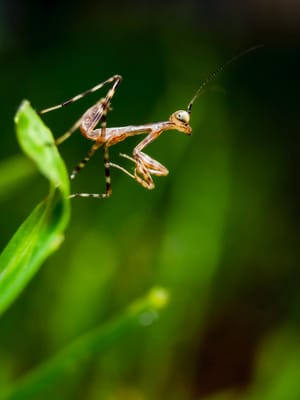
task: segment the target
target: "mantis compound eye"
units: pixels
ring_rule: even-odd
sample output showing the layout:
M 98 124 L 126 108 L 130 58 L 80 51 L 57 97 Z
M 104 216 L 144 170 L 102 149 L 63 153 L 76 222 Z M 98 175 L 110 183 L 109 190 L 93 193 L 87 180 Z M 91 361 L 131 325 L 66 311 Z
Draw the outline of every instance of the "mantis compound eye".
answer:
M 178 111 L 175 116 L 177 120 L 186 124 L 188 124 L 190 120 L 190 116 L 188 112 L 183 110 L 182 111 Z

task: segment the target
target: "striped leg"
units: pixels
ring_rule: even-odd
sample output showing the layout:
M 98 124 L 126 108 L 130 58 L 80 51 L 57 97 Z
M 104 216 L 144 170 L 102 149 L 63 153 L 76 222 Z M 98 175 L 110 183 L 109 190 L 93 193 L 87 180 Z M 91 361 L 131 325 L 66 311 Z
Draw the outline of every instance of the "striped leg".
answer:
M 70 179 L 74 179 L 76 177 L 77 173 L 81 171 L 85 166 L 90 159 L 94 154 L 105 142 L 106 127 L 107 123 L 106 119 L 107 111 L 109 108 L 109 101 L 100 100 L 101 108 L 101 113 L 99 117 L 97 119 L 97 125 L 101 120 L 101 128 L 100 133 L 95 140 L 96 140 L 86 157 L 78 164 L 72 172 L 70 176 Z M 84 118 L 81 118 L 80 122 L 82 127 L 82 119 Z M 93 132 L 92 129 L 91 132 Z
M 103 145 L 103 150 L 104 165 L 105 177 L 105 184 L 106 188 L 105 193 L 100 194 L 96 193 L 75 193 L 71 195 L 70 194 L 70 198 L 78 197 L 103 199 L 104 198 L 109 198 L 112 193 L 111 183 L 110 170 L 110 166 L 108 146 Z M 85 161 L 85 163 L 90 159 L 87 155 L 87 161 Z M 80 169 L 80 163 L 78 166 L 80 171 L 81 167 Z M 98 148 L 100 147 L 102 143 L 98 146 Z M 77 170 L 75 169 L 72 174 Z M 92 154 L 94 154 L 95 150 L 94 150 Z M 77 174 L 75 173 L 74 177 Z M 71 178 L 72 180 L 72 176 L 71 174 Z
M 77 101 L 89 94 L 97 91 L 107 84 L 112 84 L 112 88 L 109 90 L 105 99 L 101 100 L 94 106 L 84 113 L 81 117 L 66 133 L 61 136 L 55 141 L 56 145 L 59 145 L 69 138 L 82 124 L 86 125 L 85 117 L 87 117 L 89 121 L 88 126 L 83 126 L 83 130 L 86 130 L 86 134 L 93 131 L 94 128 L 102 118 L 102 111 L 108 112 L 110 108 L 110 101 L 114 94 L 115 90 L 123 78 L 119 75 L 114 75 L 114 76 L 84 92 L 75 96 L 68 100 L 55 106 L 39 111 L 39 114 L 44 114 L 58 109 L 64 107 Z M 95 109 L 98 112 L 94 112 Z
M 93 144 L 88 153 L 82 160 L 82 161 L 78 163 L 78 164 L 73 170 L 70 175 L 70 179 L 72 180 L 75 179 L 76 175 L 82 170 L 91 158 L 95 153 L 103 144 L 103 142 L 102 141 L 98 141 Z
M 119 75 L 115 75 L 110 78 L 99 84 L 89 89 L 82 93 L 75 96 L 68 100 L 63 102 L 58 105 L 44 109 L 40 111 L 39 110 L 39 114 L 44 114 L 50 112 L 68 105 L 77 101 L 81 99 L 87 95 L 91 93 L 93 93 L 97 91 L 106 85 L 115 82 L 120 82 L 123 78 Z
M 58 146 L 70 137 L 79 127 L 81 123 L 81 117 L 67 132 L 56 139 L 55 142 L 56 146 Z
M 107 198 L 111 195 L 112 191 L 111 187 L 110 168 L 109 154 L 108 147 L 104 143 L 105 141 L 106 119 L 106 110 L 102 116 L 101 127 L 101 135 L 95 143 L 94 143 L 86 157 L 82 160 L 72 172 L 69 179 L 74 179 L 79 171 L 81 170 L 100 147 L 104 144 L 103 148 L 104 169 L 105 175 L 105 183 L 106 189 L 105 193 L 100 194 L 94 193 L 76 193 L 71 195 L 70 198 L 79 197 L 88 197 L 101 199 L 103 198 Z

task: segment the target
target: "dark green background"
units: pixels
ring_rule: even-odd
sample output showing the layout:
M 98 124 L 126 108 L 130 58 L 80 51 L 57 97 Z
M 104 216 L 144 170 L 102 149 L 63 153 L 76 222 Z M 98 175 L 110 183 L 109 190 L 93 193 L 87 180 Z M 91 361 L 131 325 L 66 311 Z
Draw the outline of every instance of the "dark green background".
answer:
M 241 50 L 262 42 L 266 47 L 244 57 L 226 69 L 194 104 L 191 120 L 193 135 L 189 138 L 177 132 L 167 132 L 145 151 L 170 169 L 169 176 L 155 179 L 156 189 L 149 192 L 116 170 L 112 171 L 113 195 L 109 200 L 73 199 L 72 217 L 64 245 L 45 265 L 16 302 L 0 320 L 0 386 L 10 383 L 101 321 L 107 321 L 156 284 L 170 289 L 171 302 L 154 326 L 122 338 L 103 354 L 98 354 L 75 375 L 64 379 L 39 398 L 131 400 L 166 399 L 300 399 L 300 338 L 299 204 L 300 200 L 299 147 L 299 31 L 300 9 L 277 2 L 249 2 L 245 4 L 217 1 L 154 2 L 40 1 L 2 1 L 0 7 L 1 135 L 1 160 L 20 153 L 14 133 L 13 116 L 22 98 L 28 98 L 37 110 L 59 103 L 117 73 L 125 77 L 112 102 L 113 110 L 108 117 L 109 127 L 165 120 L 173 111 L 185 107 L 202 81 L 220 64 Z M 2 248 L 26 216 L 47 192 L 47 183 L 37 173 L 13 191 L 1 195 L 1 241 Z M 57 138 L 104 92 L 43 117 Z M 100 151 L 72 185 L 73 191 L 104 191 L 102 158 Z M 83 158 L 90 145 L 79 133 L 60 148 L 70 170 Z M 129 139 L 111 150 L 111 160 L 129 166 L 126 160 L 119 159 L 119 152 L 130 153 L 141 137 Z

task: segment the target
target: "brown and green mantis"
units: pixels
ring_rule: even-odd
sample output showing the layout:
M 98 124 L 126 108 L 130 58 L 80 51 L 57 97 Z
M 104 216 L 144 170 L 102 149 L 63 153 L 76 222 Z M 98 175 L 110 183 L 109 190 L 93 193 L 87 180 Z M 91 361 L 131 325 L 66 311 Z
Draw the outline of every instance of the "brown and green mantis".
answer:
M 170 130 L 176 130 L 190 136 L 192 130 L 190 123 L 190 118 L 193 103 L 210 81 L 229 64 L 246 54 L 260 47 L 260 45 L 246 49 L 221 65 L 212 73 L 207 78 L 200 86 L 191 100 L 185 110 L 179 110 L 172 113 L 168 120 L 140 125 L 131 125 L 119 127 L 107 127 L 106 118 L 111 106 L 111 101 L 122 79 L 121 75 L 115 75 L 84 92 L 58 105 L 43 110 L 38 113 L 43 114 L 58 109 L 75 102 L 89 94 L 97 91 L 106 85 L 111 85 L 105 97 L 101 99 L 86 111 L 74 125 L 63 135 L 56 140 L 56 144 L 59 145 L 67 139 L 78 129 L 84 137 L 94 142 L 86 157 L 78 164 L 71 174 L 69 179 L 74 179 L 79 171 L 83 168 L 101 146 L 103 150 L 106 189 L 104 193 L 74 193 L 69 197 L 89 197 L 101 199 L 109 197 L 112 193 L 110 171 L 110 167 L 117 168 L 135 180 L 144 187 L 148 189 L 154 189 L 154 184 L 152 176 L 166 176 L 169 172 L 167 168 L 160 163 L 143 152 L 144 148 L 159 137 L 164 132 Z M 146 134 L 146 137 L 134 148 L 131 156 L 124 154 L 119 155 L 130 160 L 134 163 L 134 170 L 132 174 L 120 165 L 110 162 L 109 155 L 109 147 L 118 143 L 131 136 L 139 135 Z

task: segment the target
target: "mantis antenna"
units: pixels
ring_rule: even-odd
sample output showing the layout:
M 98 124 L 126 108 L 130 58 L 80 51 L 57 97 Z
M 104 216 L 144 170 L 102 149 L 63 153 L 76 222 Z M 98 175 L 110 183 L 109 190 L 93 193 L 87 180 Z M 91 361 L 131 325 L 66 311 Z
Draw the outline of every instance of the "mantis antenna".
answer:
M 202 83 L 189 103 L 187 109 L 187 111 L 190 115 L 192 107 L 192 106 L 194 102 L 203 91 L 206 86 L 212 81 L 215 79 L 218 74 L 224 70 L 224 68 L 238 59 L 249 53 L 258 49 L 264 46 L 265 45 L 261 44 L 249 48 L 237 54 L 222 64 L 207 77 Z
M 176 111 L 170 116 L 168 120 L 164 121 L 139 125 L 132 125 L 108 128 L 106 119 L 108 112 L 111 110 L 110 105 L 113 97 L 122 79 L 121 75 L 115 75 L 87 90 L 55 106 L 44 109 L 38 113 L 43 114 L 61 108 L 77 101 L 89 94 L 97 91 L 106 85 L 110 86 L 105 97 L 100 99 L 96 103 L 86 110 L 77 122 L 64 134 L 57 139 L 55 143 L 59 145 L 69 138 L 78 128 L 82 135 L 88 139 L 94 141 L 87 155 L 77 165 L 70 175 L 70 179 L 74 179 L 101 146 L 103 149 L 103 159 L 105 178 L 105 193 L 74 193 L 69 197 L 87 197 L 99 199 L 107 198 L 112 194 L 110 171 L 111 166 L 123 172 L 136 181 L 142 186 L 147 189 L 154 189 L 154 184 L 152 176 L 166 176 L 169 172 L 167 168 L 144 152 L 144 148 L 159 137 L 165 131 L 172 130 L 176 130 L 187 135 L 191 135 L 192 129 L 189 123 L 191 110 L 193 103 L 210 81 L 229 64 L 246 54 L 253 51 L 262 46 L 261 44 L 247 49 L 239 53 L 218 67 L 215 71 L 211 73 L 198 89 L 188 105 L 187 110 L 180 110 Z M 145 134 L 147 136 L 133 148 L 132 157 L 125 154 L 120 154 L 121 156 L 130 160 L 134 163 L 134 171 L 132 172 L 117 164 L 110 162 L 109 153 L 109 148 L 131 136 Z

